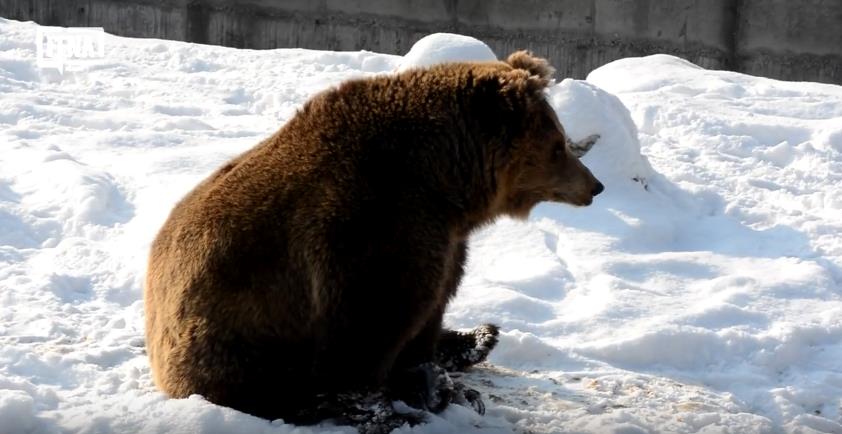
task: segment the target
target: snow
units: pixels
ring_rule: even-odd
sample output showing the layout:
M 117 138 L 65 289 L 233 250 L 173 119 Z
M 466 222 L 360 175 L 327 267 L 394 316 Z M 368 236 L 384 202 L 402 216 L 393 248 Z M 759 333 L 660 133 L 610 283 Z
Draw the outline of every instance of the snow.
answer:
M 446 62 L 461 61 L 493 61 L 498 59 L 493 51 L 483 42 L 472 37 L 463 35 L 446 33 L 435 33 L 426 36 L 417 41 L 400 61 L 397 68 L 398 72 L 417 67 L 423 67 Z
M 466 329 L 489 320 L 502 326 L 501 340 L 488 363 L 459 378 L 484 393 L 489 413 L 483 417 L 456 405 L 424 425 L 400 430 L 409 433 L 780 433 L 842 433 L 842 189 L 842 86 L 784 82 L 727 72 L 705 70 L 675 57 L 658 55 L 618 60 L 591 73 L 587 80 L 562 80 L 547 95 L 574 141 L 598 133 L 602 138 L 584 159 L 607 188 L 587 209 L 542 203 L 527 222 L 504 219 L 474 234 L 464 286 L 446 314 L 449 326 Z M 349 78 L 389 73 L 399 68 L 444 61 L 492 59 L 473 38 L 437 35 L 405 57 L 365 52 L 326 52 L 291 49 L 258 51 L 106 36 L 107 58 L 76 70 L 40 69 L 35 63 L 35 24 L 0 19 L 0 433 L 258 432 L 263 433 L 354 432 L 346 426 L 299 427 L 267 421 L 209 403 L 202 398 L 168 399 L 153 388 L 144 348 L 142 286 L 149 243 L 176 200 L 219 165 L 278 129 L 311 94 Z

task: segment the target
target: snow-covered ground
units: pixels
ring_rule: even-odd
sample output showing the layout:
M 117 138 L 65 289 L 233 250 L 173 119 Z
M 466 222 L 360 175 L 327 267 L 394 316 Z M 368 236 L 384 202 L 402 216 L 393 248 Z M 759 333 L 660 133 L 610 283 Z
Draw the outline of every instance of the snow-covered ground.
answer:
M 784 433 L 842 433 L 842 86 L 791 83 L 699 68 L 678 58 L 659 55 L 616 61 L 593 72 L 586 81 L 564 80 L 550 90 L 550 99 L 574 140 L 597 132 L 603 137 L 584 159 L 608 188 L 589 209 L 550 204 L 539 205 L 528 222 L 503 220 L 475 234 L 466 279 L 446 318 L 451 326 L 464 329 L 489 320 L 502 326 L 503 336 L 489 363 L 461 379 L 485 393 L 489 411 L 483 418 L 455 405 L 426 425 L 401 430 L 416 433 Z M 196 398 L 169 400 L 153 388 L 144 349 L 141 287 L 149 243 L 174 202 L 214 168 L 277 129 L 311 94 L 347 78 L 387 73 L 406 64 L 402 57 L 363 52 L 338 53 L 301 50 L 256 51 L 106 36 L 107 58 L 73 72 L 39 68 L 35 61 L 35 24 L 0 20 L 0 433 L 269 433 L 354 432 L 346 426 L 297 427 L 255 418 Z

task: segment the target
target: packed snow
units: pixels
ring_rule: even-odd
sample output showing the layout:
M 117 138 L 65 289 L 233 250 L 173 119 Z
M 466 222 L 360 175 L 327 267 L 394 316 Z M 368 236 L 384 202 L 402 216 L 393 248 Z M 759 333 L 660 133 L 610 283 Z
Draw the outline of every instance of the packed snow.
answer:
M 587 80 L 561 80 L 547 95 L 574 141 L 598 133 L 602 138 L 583 159 L 607 187 L 588 209 L 542 203 L 527 222 L 504 219 L 474 234 L 465 281 L 446 315 L 448 326 L 468 329 L 484 321 L 501 325 L 501 341 L 488 362 L 460 379 L 483 392 L 489 412 L 484 417 L 455 405 L 425 425 L 398 430 L 407 433 L 842 433 L 842 156 L 842 86 L 784 82 L 727 72 L 706 70 L 674 57 L 658 55 L 615 61 L 592 72 Z M 200 397 L 168 399 L 153 387 L 144 348 L 142 286 L 149 243 L 174 203 L 217 166 L 256 143 L 281 126 L 310 95 L 342 81 L 445 60 L 481 60 L 490 54 L 466 36 L 435 35 L 403 57 L 366 52 L 330 52 L 289 49 L 258 51 L 106 36 L 106 58 L 64 73 L 36 66 L 35 24 L 0 19 L 0 433 L 352 433 L 353 428 L 329 425 L 298 427 L 262 419 L 211 404 Z
M 424 67 L 447 62 L 470 61 L 495 61 L 497 57 L 488 45 L 472 37 L 463 35 L 446 33 L 434 33 L 420 39 L 412 46 L 408 53 L 399 60 L 397 71 L 401 72 L 411 68 Z

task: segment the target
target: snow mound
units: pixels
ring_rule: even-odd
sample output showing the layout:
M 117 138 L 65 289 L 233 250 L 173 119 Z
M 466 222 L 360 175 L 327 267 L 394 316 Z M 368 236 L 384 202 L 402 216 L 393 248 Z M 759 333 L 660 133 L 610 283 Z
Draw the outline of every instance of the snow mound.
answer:
M 487 44 L 470 36 L 447 33 L 435 33 L 424 37 L 415 43 L 410 50 L 403 58 L 396 71 L 401 72 L 412 68 L 425 67 L 441 63 L 450 62 L 479 61 L 495 61 L 497 57 Z
M 654 172 L 648 161 L 641 153 L 637 129 L 628 110 L 618 98 L 593 84 L 580 80 L 567 79 L 548 89 L 548 100 L 555 110 L 566 132 L 574 142 L 593 134 L 599 134 L 600 138 L 591 150 L 584 156 L 583 161 L 607 188 L 626 188 L 632 179 L 642 183 L 653 176 Z

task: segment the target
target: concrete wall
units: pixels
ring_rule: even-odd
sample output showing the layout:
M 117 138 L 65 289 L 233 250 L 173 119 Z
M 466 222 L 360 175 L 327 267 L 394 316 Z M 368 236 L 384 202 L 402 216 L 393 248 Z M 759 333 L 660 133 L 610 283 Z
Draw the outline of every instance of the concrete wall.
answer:
M 501 58 L 514 50 L 527 48 L 552 60 L 561 77 L 583 77 L 593 69 L 618 58 L 656 53 L 676 54 L 706 68 L 729 69 L 778 78 L 842 83 L 842 0 L 281 0 L 0 0 L 0 16 L 51 25 L 104 27 L 108 32 L 128 36 L 163 38 L 247 48 L 298 47 L 337 50 L 365 50 L 404 54 L 416 40 L 429 33 L 445 31 L 472 35 L 487 42 Z
M 842 0 L 742 0 L 738 13 L 737 53 L 739 70 L 748 73 L 792 80 L 807 80 L 842 84 Z

